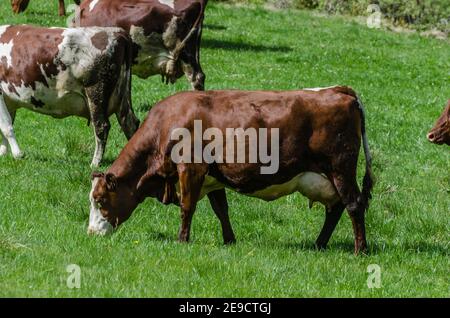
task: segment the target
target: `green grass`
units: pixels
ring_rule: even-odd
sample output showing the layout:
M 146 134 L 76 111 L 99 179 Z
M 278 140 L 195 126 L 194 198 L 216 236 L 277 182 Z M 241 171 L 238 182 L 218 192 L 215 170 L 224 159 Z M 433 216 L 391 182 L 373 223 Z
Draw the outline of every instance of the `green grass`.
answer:
M 438 147 L 428 143 L 425 136 L 450 97 L 450 44 L 442 41 L 370 29 L 342 18 L 317 17 L 302 11 L 268 11 L 211 4 L 207 9 L 202 56 L 208 89 L 292 89 L 343 84 L 352 86 L 360 93 L 366 105 L 369 138 L 374 157 L 374 170 L 378 181 L 367 217 L 369 256 L 353 256 L 353 234 L 348 216 L 344 215 L 331 239 L 328 250 L 321 252 L 313 250 L 313 243 L 321 228 L 324 216 L 322 207 L 316 206 L 310 212 L 305 198 L 293 194 L 270 204 L 229 192 L 230 212 L 238 243 L 230 247 L 223 247 L 219 223 L 206 200 L 201 201 L 195 215 L 190 244 L 177 244 L 176 237 L 180 222 L 178 207 L 166 207 L 150 199 L 140 206 L 131 218 L 114 235 L 105 238 L 89 237 L 86 233 L 89 209 L 90 171 L 89 165 L 94 146 L 92 132 L 84 120 L 74 118 L 56 120 L 24 110 L 19 111 L 15 126 L 18 141 L 28 157 L 18 162 L 9 157 L 0 158 L 0 296 L 115 297 L 188 297 L 192 296 L 241 297 L 353 297 L 450 296 L 449 273 L 450 152 L 448 147 Z M 158 77 L 144 81 L 134 78 L 133 100 L 138 116 L 143 120 L 151 104 L 176 92 L 190 88 L 183 78 L 174 86 L 163 86 Z M 57 18 L 56 1 L 33 1 L 25 15 L 12 16 L 7 1 L 0 4 L 0 24 L 29 23 L 48 25 L 64 25 L 64 19 Z M 104 168 L 113 161 L 126 141 L 114 119 Z M 81 268 L 81 289 L 69 289 L 66 285 L 68 264 L 78 264 Z M 368 264 L 380 264 L 382 288 L 370 289 L 366 285 Z

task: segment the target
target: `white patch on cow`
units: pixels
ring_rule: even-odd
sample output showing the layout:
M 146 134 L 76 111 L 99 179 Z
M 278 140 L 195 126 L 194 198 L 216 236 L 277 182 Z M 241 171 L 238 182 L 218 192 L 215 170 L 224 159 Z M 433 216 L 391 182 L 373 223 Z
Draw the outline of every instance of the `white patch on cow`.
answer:
M 173 49 L 176 45 L 178 40 L 177 34 L 178 22 L 179 18 L 175 16 L 174 16 L 169 23 L 167 27 L 162 36 L 162 37 L 165 47 Z
M 330 208 L 339 201 L 339 196 L 332 182 L 324 175 L 313 172 L 302 172 L 286 183 L 276 185 L 272 185 L 264 189 L 251 193 L 243 194 L 251 197 L 255 197 L 267 201 L 272 201 L 295 192 L 299 192 L 310 200 L 311 203 L 315 202 L 319 202 Z M 202 186 L 201 193 L 199 199 L 201 199 L 210 192 L 225 188 L 225 185 L 216 180 L 214 177 L 207 175 Z M 180 197 L 179 182 L 176 185 L 177 196 Z
M 13 66 L 12 61 L 12 51 L 14 43 L 12 38 L 8 43 L 0 43 L 0 62 L 4 59 L 6 59 L 7 67 L 10 68 Z
M 0 63 L 3 58 L 6 58 L 7 63 L 8 67 L 12 67 L 12 60 L 11 53 L 13 45 L 13 41 L 11 38 L 11 41 L 7 43 L 0 43 Z M 0 27 L 0 39 L 9 27 L 11 25 L 3 25 L 1 26 Z
M 305 172 L 298 175 L 289 181 L 279 185 L 272 185 L 265 189 L 249 194 L 249 196 L 256 197 L 267 201 L 271 201 L 298 191 L 313 202 L 320 202 L 326 206 L 330 207 L 340 200 L 335 188 L 329 179 L 324 175 L 312 172 Z
M 7 28 L 11 25 L 4 25 L 0 26 L 0 39 L 5 31 L 6 33 Z
M 89 220 L 88 233 L 89 234 L 105 235 L 111 233 L 113 229 L 112 225 L 105 219 L 101 213 L 100 208 L 93 198 L 93 193 L 98 183 L 99 178 L 95 178 L 92 182 L 92 186 L 91 191 L 89 197 L 91 203 Z
M 98 4 L 99 0 L 94 0 L 89 4 L 89 8 L 90 12 L 94 9 L 97 4 Z
M 168 6 L 172 8 L 173 10 L 174 6 L 174 0 L 158 0 L 160 3 Z
M 8 110 L 4 99 L 3 94 L 0 94 L 0 134 L 4 139 L 2 142 L 2 146 L 0 150 L 4 154 L 6 154 L 7 150 L 6 144 L 5 140 L 7 141 L 10 147 L 12 154 L 14 158 L 20 158 L 24 156 L 18 145 L 14 132 L 13 128 L 12 119 Z
M 78 78 L 82 78 L 85 73 L 89 70 L 89 66 L 93 65 L 95 60 L 102 52 L 91 44 L 91 39 L 97 32 L 88 28 L 76 29 L 70 28 L 72 29 L 65 29 L 62 34 L 63 38 L 62 42 L 58 46 L 59 53 L 58 54 L 60 61 L 69 67 L 74 77 Z
M 6 138 L 3 137 L 1 133 L 0 132 L 0 137 L 2 140 L 2 142 L 0 146 L 0 156 L 3 156 L 7 154 L 8 150 L 8 146 Z
M 312 91 L 316 92 L 329 89 L 337 87 L 336 84 L 335 86 L 325 87 L 309 88 L 305 88 L 302 90 L 308 91 Z
M 22 81 L 20 86 L 4 82 L 0 83 L 1 87 L 4 92 L 8 92 L 8 96 L 6 96 L 7 104 L 12 108 L 27 108 L 39 113 L 51 116 L 57 118 L 62 118 L 74 115 L 84 117 L 88 116 L 88 111 L 85 99 L 82 94 L 82 87 L 80 83 L 77 87 L 71 87 L 71 89 L 66 85 L 59 83 L 67 81 L 61 79 L 69 76 L 66 72 L 61 72 L 55 77 L 47 78 L 48 87 L 40 82 L 34 82 L 35 89 L 27 85 Z M 33 98 L 45 104 L 41 107 L 35 107 L 31 102 L 32 97 Z
M 133 66 L 133 73 L 139 77 L 144 79 L 157 74 L 166 74 L 166 66 L 168 61 L 172 59 L 171 53 L 164 46 L 162 36 L 156 33 L 153 33 L 148 36 L 144 34 L 144 28 L 132 25 L 130 29 L 130 35 L 134 43 L 138 44 L 141 48 L 136 59 L 137 64 Z

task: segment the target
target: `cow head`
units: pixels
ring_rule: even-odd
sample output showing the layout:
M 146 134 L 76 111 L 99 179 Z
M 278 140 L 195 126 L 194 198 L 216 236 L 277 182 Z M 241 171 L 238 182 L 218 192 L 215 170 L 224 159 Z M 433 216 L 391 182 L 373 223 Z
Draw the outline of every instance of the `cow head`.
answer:
M 29 0 L 11 0 L 11 4 L 13 12 L 17 14 L 25 11 L 29 3 Z
M 110 173 L 105 174 L 101 173 L 94 173 L 92 176 L 92 188 L 90 194 L 90 201 L 91 205 L 88 232 L 90 234 L 96 234 L 103 235 L 111 233 L 115 228 L 128 219 L 139 203 L 134 192 L 128 184 L 117 179 L 115 175 Z
M 440 145 L 444 144 L 450 145 L 450 99 L 447 106 L 435 125 L 430 131 L 427 136 L 428 140 L 433 143 Z
M 145 197 L 153 197 L 165 204 L 178 203 L 175 187 L 173 183 L 168 183 L 165 179 L 160 176 L 152 174 L 145 174 L 137 179 L 129 183 L 119 179 L 114 174 L 108 173 L 92 173 L 92 186 L 90 194 L 90 201 L 91 205 L 88 230 L 88 234 L 93 234 L 104 235 L 112 233 L 114 229 L 127 220 L 142 200 L 140 193 L 145 193 Z

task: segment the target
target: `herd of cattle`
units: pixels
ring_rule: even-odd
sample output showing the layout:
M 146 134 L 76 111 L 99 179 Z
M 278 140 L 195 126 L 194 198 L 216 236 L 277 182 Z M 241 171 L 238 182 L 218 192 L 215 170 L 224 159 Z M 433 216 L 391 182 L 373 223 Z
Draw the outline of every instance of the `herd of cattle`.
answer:
M 364 215 L 368 207 L 374 180 L 371 169 L 371 157 L 367 140 L 364 108 L 357 94 L 350 88 L 341 86 L 293 91 L 204 91 L 205 76 L 200 65 L 200 49 L 203 21 L 207 0 L 84 0 L 75 2 L 79 5 L 73 28 L 46 28 L 24 25 L 0 26 L 0 126 L 1 136 L 0 155 L 6 155 L 9 148 L 15 159 L 24 156 L 14 135 L 13 124 L 17 108 L 24 108 L 58 118 L 75 115 L 86 119 L 93 124 L 96 146 L 91 166 L 97 167 L 102 160 L 110 127 L 109 117 L 114 113 L 129 142 L 106 173 L 92 173 L 91 206 L 88 233 L 107 234 L 129 218 L 135 208 L 149 196 L 165 204 L 180 205 L 182 222 L 179 234 L 179 241 L 188 242 L 192 218 L 198 201 L 207 196 L 221 224 L 225 244 L 236 241 L 229 218 L 225 187 L 246 195 L 270 201 L 298 191 L 312 202 L 321 202 L 325 207 L 325 222 L 316 243 L 317 248 L 325 248 L 344 210 L 348 211 L 352 221 L 355 239 L 355 254 L 367 249 Z M 202 120 L 204 130 L 212 128 L 226 134 L 227 129 L 279 129 L 279 169 L 275 174 L 267 175 L 259 173 L 263 163 L 204 162 L 176 163 L 170 157 L 174 144 L 171 138 L 172 130 L 182 128 L 192 133 L 195 120 Z M 180 93 L 165 99 L 153 107 L 142 125 L 134 114 L 131 101 L 132 73 L 142 78 L 160 74 L 165 83 L 173 83 L 185 74 L 195 91 Z M 433 143 L 450 145 L 450 102 L 427 137 Z M 357 180 L 357 165 L 361 142 L 365 153 L 366 170 L 360 191 Z M 15 13 L 24 12 L 30 0 L 10 0 Z M 60 14 L 65 14 L 64 1 L 59 0 Z

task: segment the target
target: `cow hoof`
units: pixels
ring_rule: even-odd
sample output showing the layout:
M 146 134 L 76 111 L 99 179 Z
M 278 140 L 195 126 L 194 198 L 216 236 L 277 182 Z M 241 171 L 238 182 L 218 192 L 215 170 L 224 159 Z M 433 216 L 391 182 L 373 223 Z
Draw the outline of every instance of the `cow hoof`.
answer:
M 0 156 L 5 156 L 7 154 L 8 150 L 8 148 L 4 146 L 0 146 Z
M 92 163 L 91 161 L 90 167 L 93 169 L 98 168 L 100 166 L 100 162 L 94 161 Z
M 25 154 L 22 152 L 18 152 L 20 153 L 13 154 L 14 159 L 21 160 L 19 159 L 23 159 L 25 158 Z
M 354 253 L 356 256 L 361 255 L 368 255 L 368 253 L 367 244 L 365 242 L 361 242 L 361 243 L 355 245 Z
M 224 245 L 232 245 L 236 244 L 236 239 L 234 238 L 232 239 L 228 239 L 224 240 Z
M 315 249 L 319 251 L 323 251 L 326 250 L 327 246 L 327 244 L 320 243 L 316 242 L 314 245 Z

